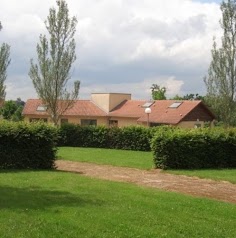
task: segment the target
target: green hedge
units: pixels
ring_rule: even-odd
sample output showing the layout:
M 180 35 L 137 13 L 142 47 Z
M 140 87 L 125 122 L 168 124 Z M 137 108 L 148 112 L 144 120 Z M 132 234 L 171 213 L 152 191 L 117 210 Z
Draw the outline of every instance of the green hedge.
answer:
M 82 127 L 79 125 L 72 124 L 66 123 L 68 124 L 63 124 L 60 128 L 59 133 L 60 135 L 59 146 L 63 146 L 82 147 L 106 148 L 108 143 L 108 128 L 101 126 L 90 126 Z
M 109 132 L 109 134 L 110 148 L 123 149 L 128 150 L 149 151 L 151 150 L 150 146 L 150 142 L 152 137 L 152 130 L 149 128 L 147 128 L 139 126 L 127 126 L 129 127 L 117 128 L 111 128 Z
M 66 124 L 60 128 L 60 135 L 61 139 L 59 145 L 64 146 L 84 147 L 107 148 L 146 151 L 150 151 L 152 146 L 155 166 L 159 168 L 188 169 L 213 168 L 227 168 L 236 167 L 236 129 L 209 128 L 199 129 L 180 129 L 175 127 L 165 126 L 152 128 L 148 128 L 137 126 L 132 126 L 121 128 L 114 127 L 112 128 L 97 126 L 82 127 L 78 125 Z
M 213 168 L 229 168 L 236 167 L 236 129 L 230 129 L 214 128 L 210 129 L 204 128 L 206 129 L 193 129 L 189 130 L 185 129 L 171 129 L 159 131 L 152 140 L 152 148 L 154 156 L 154 162 L 157 168 L 168 169 L 166 168 L 177 169 L 190 169 Z
M 29 124 L 22 122 L 17 123 L 15 122 L 0 121 L 0 169 L 26 169 L 30 168 L 35 169 L 47 169 L 54 168 L 54 164 L 56 155 L 56 148 L 55 148 L 57 136 L 57 129 L 48 125 L 44 123 L 37 123 Z
M 153 129 L 142 127 L 136 126 L 132 126 L 121 128 L 114 127 L 110 128 L 105 127 L 101 126 L 93 126 L 81 127 L 80 125 L 68 124 L 63 124 L 60 129 L 60 137 L 61 137 L 59 145 L 62 146 L 87 147 L 102 148 L 111 148 L 128 150 L 151 151 L 150 145 L 150 141 L 152 137 L 153 133 Z

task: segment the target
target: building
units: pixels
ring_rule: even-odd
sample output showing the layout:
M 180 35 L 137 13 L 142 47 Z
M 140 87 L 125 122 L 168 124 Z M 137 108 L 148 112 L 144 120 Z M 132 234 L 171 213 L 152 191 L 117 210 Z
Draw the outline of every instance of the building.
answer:
M 212 123 L 216 119 L 214 115 L 202 101 L 187 101 L 165 100 L 146 101 L 144 100 L 131 100 L 131 94 L 115 93 L 93 93 L 90 100 L 76 100 L 72 108 L 68 109 L 60 118 L 60 124 L 67 123 L 72 123 L 79 124 L 83 126 L 88 125 L 94 125 L 117 126 L 122 127 L 132 125 L 156 126 L 161 125 L 170 125 L 188 128 L 200 127 L 204 126 L 204 123 Z M 37 120 L 42 120 L 46 122 L 51 122 L 49 114 L 47 112 L 47 105 L 43 105 L 41 99 L 28 99 L 24 107 L 23 112 L 24 120 L 29 122 Z M 145 113 L 145 108 L 150 108 L 151 110 L 150 114 Z

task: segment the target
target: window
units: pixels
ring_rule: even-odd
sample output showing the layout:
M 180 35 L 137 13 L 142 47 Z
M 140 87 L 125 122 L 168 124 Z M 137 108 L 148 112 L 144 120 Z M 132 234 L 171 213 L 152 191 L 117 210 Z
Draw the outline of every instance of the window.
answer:
M 41 112 L 45 112 L 47 110 L 47 106 L 43 105 L 41 105 L 37 107 L 37 111 Z
M 68 123 L 68 119 L 64 118 L 62 119 L 61 120 L 61 125 L 64 124 Z
M 39 122 L 39 121 L 47 123 L 48 119 L 46 118 L 30 118 L 29 121 L 32 122 Z
M 112 127 L 118 127 L 118 120 L 109 120 L 109 126 Z
M 151 102 L 147 102 L 141 106 L 144 108 L 149 108 L 154 102 L 155 101 Z
M 97 124 L 97 120 L 92 119 L 94 120 L 88 119 L 81 119 L 81 126 L 96 126 Z
M 183 103 L 181 102 L 175 102 L 168 107 L 170 108 L 177 108 Z

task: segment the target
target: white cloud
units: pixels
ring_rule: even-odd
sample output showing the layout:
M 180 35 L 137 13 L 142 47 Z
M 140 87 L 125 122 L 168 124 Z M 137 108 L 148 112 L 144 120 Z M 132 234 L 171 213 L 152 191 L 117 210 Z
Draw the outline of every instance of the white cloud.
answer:
M 26 101 L 28 99 L 32 98 L 36 98 L 36 93 L 30 80 L 27 76 L 23 75 L 12 76 L 11 79 L 6 82 L 6 89 L 7 99 L 10 99 L 15 100 L 20 97 L 21 99 Z
M 97 90 L 106 90 L 119 91 L 124 88 L 125 92 L 129 92 L 142 98 L 147 96 L 147 92 L 142 88 L 149 88 L 151 84 L 166 81 L 171 94 L 180 93 L 190 89 L 189 93 L 202 90 L 202 77 L 206 72 L 210 59 L 210 52 L 212 45 L 212 39 L 214 35 L 219 36 L 221 32 L 219 25 L 219 20 L 221 13 L 218 5 L 214 3 L 202 3 L 190 0 L 174 0 L 170 1 L 162 0 L 67 0 L 71 15 L 77 15 L 78 23 L 76 35 L 78 61 L 73 66 L 75 79 L 80 78 L 82 82 L 81 98 Z M 7 97 L 23 97 L 23 95 L 16 95 L 23 93 L 25 97 L 32 97 L 34 90 L 28 80 L 29 59 L 36 56 L 36 45 L 39 39 L 39 34 L 45 32 L 44 21 L 48 13 L 49 7 L 56 5 L 54 0 L 41 1 L 43 0 L 21 0 L 1 0 L 0 19 L 4 27 L 0 34 L 0 41 L 6 41 L 11 45 L 12 63 L 9 69 L 7 83 L 8 88 Z M 192 89 L 190 80 L 194 80 Z
M 175 77 L 171 76 L 173 77 L 166 77 L 154 78 L 146 79 L 140 82 L 136 83 L 108 83 L 103 85 L 99 84 L 93 84 L 88 87 L 82 87 L 80 92 L 83 96 L 83 98 L 89 98 L 91 93 L 106 93 L 110 92 L 127 93 L 131 93 L 132 91 L 132 98 L 135 99 L 144 99 L 149 100 L 151 97 L 151 90 L 150 88 L 153 83 L 160 85 L 162 87 L 166 87 L 167 91 L 166 94 L 168 97 L 172 97 L 176 95 L 176 94 L 180 94 L 182 93 L 181 88 L 184 82 L 180 80 L 176 80 Z M 133 89 L 130 92 L 129 89 Z

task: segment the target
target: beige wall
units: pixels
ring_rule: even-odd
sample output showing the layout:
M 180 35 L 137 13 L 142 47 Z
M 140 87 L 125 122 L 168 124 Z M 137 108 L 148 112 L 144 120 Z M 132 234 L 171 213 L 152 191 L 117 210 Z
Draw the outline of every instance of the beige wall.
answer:
M 91 117 L 64 117 L 62 118 L 67 118 L 69 123 L 80 124 L 81 119 L 92 119 L 90 120 L 96 119 L 97 121 L 97 125 L 101 125 L 108 126 L 109 124 L 109 120 L 118 120 L 118 127 L 121 127 L 133 125 L 137 125 L 137 118 L 129 118 L 111 117 L 112 118 L 104 117 L 93 117 L 89 116 Z
M 100 108 L 106 112 L 109 112 L 109 94 L 91 94 L 91 101 L 94 103 Z
M 73 117 L 64 117 L 62 118 L 67 118 L 69 123 L 77 124 L 81 124 L 81 119 L 86 119 L 97 120 L 97 125 L 102 125 L 107 126 L 108 124 L 108 119 L 105 117 L 91 117 L 93 116 L 84 117 L 86 116 L 82 117 L 75 116 Z
M 49 123 L 50 122 L 51 122 L 50 118 L 47 116 L 33 115 L 23 115 L 24 117 L 24 121 L 26 122 L 30 122 L 30 119 L 47 119 Z
M 137 118 L 128 118 L 116 117 L 112 117 L 108 119 L 111 120 L 117 120 L 118 122 L 118 127 L 123 127 L 132 125 L 136 125 L 138 124 L 137 122 Z
M 118 120 L 118 127 L 121 127 L 133 125 L 138 125 L 137 120 L 137 118 L 131 118 L 113 117 L 102 117 L 84 116 L 64 116 L 60 118 L 63 119 L 68 119 L 68 123 L 79 124 L 81 124 L 81 119 L 86 119 L 97 120 L 97 125 L 100 125 L 109 126 L 109 120 Z M 24 117 L 24 119 L 26 122 L 30 122 L 30 119 L 35 118 L 47 118 L 49 123 L 50 122 L 51 122 L 50 118 L 45 116 L 42 116 L 28 115 Z M 60 120 L 59 123 L 60 125 Z M 142 125 L 141 123 L 140 125 Z
M 113 93 L 95 93 L 91 94 L 91 99 L 95 104 L 106 112 L 109 112 L 122 102 L 125 100 L 130 100 L 131 98 L 131 94 Z
M 97 120 L 97 125 L 101 125 L 108 126 L 108 118 L 104 117 L 93 117 L 89 116 L 87 117 L 83 116 L 85 117 L 71 116 L 64 116 L 60 118 L 63 119 L 68 119 L 68 123 L 79 124 L 81 123 L 81 119 L 88 119 L 95 120 L 93 119 Z M 32 115 L 28 116 L 28 115 L 24 117 L 24 121 L 29 122 L 30 122 L 30 119 L 34 118 L 34 119 L 38 118 L 39 119 L 47 118 L 49 123 L 52 122 L 50 118 L 46 116 L 36 116 Z M 59 125 L 61 123 L 60 119 L 59 121 Z

